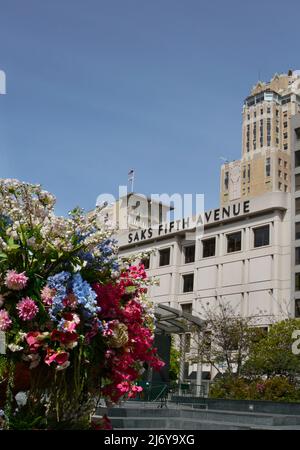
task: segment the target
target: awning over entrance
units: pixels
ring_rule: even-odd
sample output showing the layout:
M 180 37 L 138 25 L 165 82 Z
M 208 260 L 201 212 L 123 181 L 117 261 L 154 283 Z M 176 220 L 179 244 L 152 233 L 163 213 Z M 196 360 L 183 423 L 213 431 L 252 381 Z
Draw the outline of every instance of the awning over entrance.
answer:
M 173 308 L 163 304 L 155 304 L 156 329 L 156 333 L 163 334 L 180 334 L 188 332 L 196 328 L 194 327 L 202 328 L 204 324 L 204 321 L 197 317 L 191 314 L 184 312 L 181 310 Z

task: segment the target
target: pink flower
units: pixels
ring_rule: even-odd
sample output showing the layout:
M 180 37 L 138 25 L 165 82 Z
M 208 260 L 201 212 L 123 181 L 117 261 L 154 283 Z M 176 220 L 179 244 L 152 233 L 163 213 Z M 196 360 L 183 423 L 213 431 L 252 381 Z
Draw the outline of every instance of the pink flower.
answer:
M 45 358 L 45 362 L 48 366 L 49 365 L 53 362 L 55 362 L 59 365 L 61 366 L 63 365 L 67 366 L 66 363 L 67 362 L 69 357 L 69 353 L 62 351 L 60 351 L 56 352 L 55 350 L 51 349 L 48 348 L 46 357 Z
M 12 322 L 7 311 L 3 309 L 1 310 L 0 311 L 0 331 L 7 331 L 10 327 L 12 323 Z
M 25 297 L 27 298 L 22 298 L 22 300 L 18 302 L 18 303 L 16 307 L 17 308 L 19 317 L 23 320 L 31 320 L 35 317 L 38 312 L 38 308 L 34 301 L 29 297 Z
M 6 285 L 9 289 L 14 290 L 21 290 L 25 288 L 27 284 L 28 278 L 25 274 L 25 272 L 19 273 L 18 273 L 14 270 L 9 270 L 6 275 L 5 282 Z
M 41 345 L 41 340 L 37 338 L 40 336 L 40 332 L 38 331 L 33 331 L 27 333 L 25 338 L 29 347 L 31 352 L 36 352 Z
M 52 300 L 55 294 L 55 290 L 50 288 L 47 286 L 46 286 L 42 289 L 41 294 L 41 298 L 43 302 L 46 306 L 51 306 L 52 304 Z

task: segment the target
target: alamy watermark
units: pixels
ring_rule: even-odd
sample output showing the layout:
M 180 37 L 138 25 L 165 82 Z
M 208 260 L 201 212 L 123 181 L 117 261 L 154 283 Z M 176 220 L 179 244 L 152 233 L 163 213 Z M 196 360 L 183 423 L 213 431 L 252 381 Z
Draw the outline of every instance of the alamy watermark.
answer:
M 189 240 L 194 240 L 198 236 L 203 234 L 204 194 L 175 193 L 171 194 L 161 193 L 153 193 L 148 196 L 138 193 L 129 192 L 126 185 L 119 186 L 118 199 L 111 194 L 105 192 L 97 197 L 96 205 L 99 209 L 98 220 L 105 223 L 120 232 L 128 232 L 132 230 L 142 230 L 145 235 L 152 238 L 156 234 L 158 235 L 180 231 L 185 231 Z

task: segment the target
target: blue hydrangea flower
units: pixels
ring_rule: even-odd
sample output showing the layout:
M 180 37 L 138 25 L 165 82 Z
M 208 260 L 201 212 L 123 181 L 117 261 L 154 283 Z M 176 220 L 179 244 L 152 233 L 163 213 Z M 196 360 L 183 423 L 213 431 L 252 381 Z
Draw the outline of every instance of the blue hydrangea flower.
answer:
M 97 294 L 93 290 L 88 282 L 82 279 L 82 276 L 77 272 L 72 278 L 72 290 L 77 299 L 78 303 L 82 307 L 83 311 L 83 316 L 86 318 L 90 318 L 96 315 L 101 309 L 97 305 Z

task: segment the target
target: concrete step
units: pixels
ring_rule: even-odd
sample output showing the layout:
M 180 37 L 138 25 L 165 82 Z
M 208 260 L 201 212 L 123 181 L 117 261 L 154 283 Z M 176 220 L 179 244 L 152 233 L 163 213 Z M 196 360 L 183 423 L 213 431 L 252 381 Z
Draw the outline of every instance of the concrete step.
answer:
M 152 408 L 129 408 L 117 407 L 115 408 L 98 408 L 97 414 L 101 415 L 106 414 L 112 419 L 116 417 L 121 418 L 128 418 L 137 417 L 141 419 L 149 419 L 154 418 L 160 420 L 164 419 L 177 420 L 193 420 L 197 422 L 203 421 L 210 422 L 231 423 L 239 426 L 245 424 L 249 425 L 268 426 L 300 425 L 300 416 L 273 415 L 262 413 L 228 411 L 212 410 L 202 410 L 187 408 L 173 409 L 175 408 Z
M 167 418 L 169 417 L 162 418 L 146 417 L 148 418 L 137 416 L 139 417 L 111 417 L 112 426 L 115 430 L 119 429 L 130 430 L 128 429 L 141 430 L 206 430 L 250 430 L 253 424 L 238 424 L 227 422 L 223 422 L 208 420 L 202 420 L 200 421 L 191 419 L 173 418 Z

